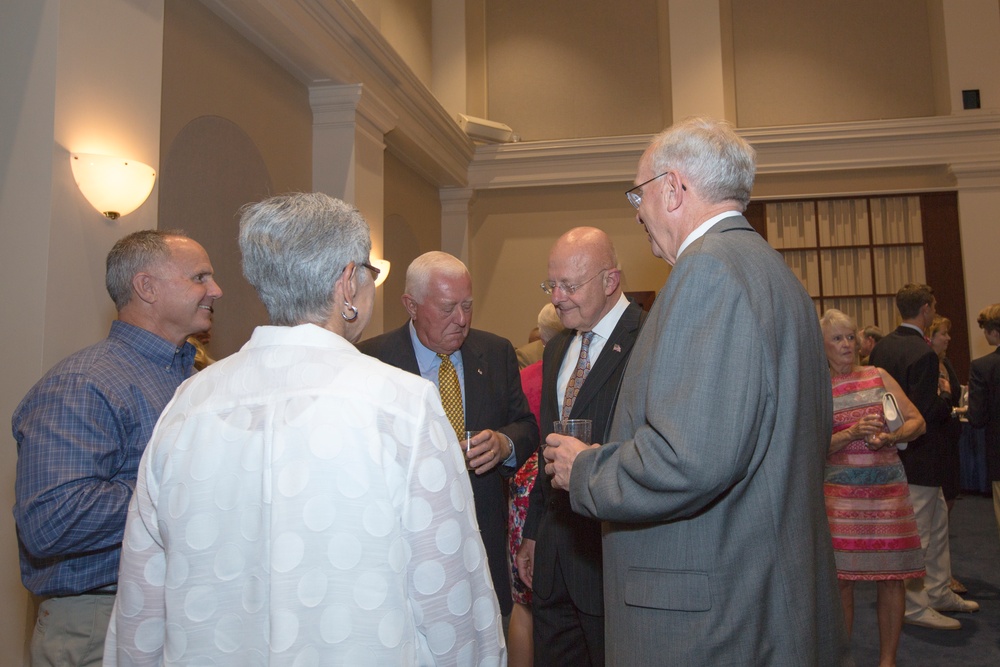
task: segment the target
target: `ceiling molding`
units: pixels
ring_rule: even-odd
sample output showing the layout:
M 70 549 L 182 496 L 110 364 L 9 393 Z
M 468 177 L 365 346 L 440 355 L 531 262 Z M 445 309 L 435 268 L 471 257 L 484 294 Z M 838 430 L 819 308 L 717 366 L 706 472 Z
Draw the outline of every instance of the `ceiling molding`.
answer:
M 385 105 L 385 113 L 398 121 L 385 138 L 386 147 L 399 159 L 437 187 L 484 189 L 632 182 L 638 160 L 653 135 L 590 138 L 476 146 L 352 0 L 201 0 L 206 6 L 311 89 L 344 84 L 361 84 Z M 739 133 L 758 150 L 758 174 L 794 174 L 957 164 L 954 174 L 988 188 L 1000 161 L 1000 112 L 972 111 L 949 116 L 739 129 Z
M 784 174 L 961 164 L 971 165 L 966 169 L 979 177 L 1000 159 L 1000 113 L 978 113 L 969 115 L 836 123 L 818 125 L 739 129 L 739 133 L 757 149 L 757 174 Z M 641 135 L 484 146 L 478 148 L 469 169 L 469 186 L 484 189 L 633 181 L 638 160 L 654 135 Z

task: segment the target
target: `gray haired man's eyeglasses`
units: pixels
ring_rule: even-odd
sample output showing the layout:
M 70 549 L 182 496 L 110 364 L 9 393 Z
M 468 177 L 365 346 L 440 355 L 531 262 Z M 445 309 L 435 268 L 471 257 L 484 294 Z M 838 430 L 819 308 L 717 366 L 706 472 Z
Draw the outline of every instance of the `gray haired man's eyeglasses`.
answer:
M 668 171 L 655 176 L 652 178 L 642 183 L 637 185 L 625 192 L 627 198 L 634 208 L 638 209 L 641 203 L 642 197 L 641 188 L 653 181 L 669 173 Z

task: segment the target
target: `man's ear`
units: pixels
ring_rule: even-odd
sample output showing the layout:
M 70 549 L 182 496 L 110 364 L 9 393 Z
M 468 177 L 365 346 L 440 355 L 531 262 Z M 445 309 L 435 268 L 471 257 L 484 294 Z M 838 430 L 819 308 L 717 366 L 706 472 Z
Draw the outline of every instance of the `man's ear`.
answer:
M 604 290 L 606 295 L 612 295 L 616 289 L 617 290 L 620 284 L 620 270 L 616 269 L 608 271 L 604 284 Z
M 410 295 L 404 293 L 401 300 L 404 307 L 409 315 L 411 320 L 415 318 L 416 312 L 417 303 L 415 299 Z
M 148 273 L 141 272 L 134 275 L 131 283 L 133 292 L 138 298 L 147 303 L 155 303 L 157 299 L 157 290 L 156 279 Z
M 683 203 L 683 199 L 686 188 L 681 181 L 678 173 L 672 171 L 667 173 L 664 178 L 664 182 L 663 190 L 666 201 L 667 211 L 675 211 Z

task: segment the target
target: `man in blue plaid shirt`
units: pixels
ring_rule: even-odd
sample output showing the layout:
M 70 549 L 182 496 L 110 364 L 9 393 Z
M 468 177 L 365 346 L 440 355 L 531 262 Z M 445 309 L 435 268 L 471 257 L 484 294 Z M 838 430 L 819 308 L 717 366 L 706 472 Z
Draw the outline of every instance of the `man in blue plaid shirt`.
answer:
M 205 249 L 180 231 L 143 230 L 119 239 L 107 257 L 106 285 L 119 313 L 107 338 L 58 362 L 27 394 L 13 414 L 12 427 L 18 450 L 14 514 L 18 533 L 22 581 L 28 590 L 41 598 L 31 649 L 31 665 L 85 665 L 101 663 L 104 639 L 115 596 L 121 545 L 129 501 L 134 489 L 139 461 L 158 418 L 179 385 L 193 373 L 194 346 L 186 342 L 187 336 L 210 328 L 214 301 L 222 295 Z

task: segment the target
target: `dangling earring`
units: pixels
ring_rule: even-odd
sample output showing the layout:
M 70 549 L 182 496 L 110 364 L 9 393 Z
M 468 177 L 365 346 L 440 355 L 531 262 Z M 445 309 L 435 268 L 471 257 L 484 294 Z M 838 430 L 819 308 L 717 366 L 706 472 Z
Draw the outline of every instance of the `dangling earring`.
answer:
M 341 314 L 343 319 L 348 322 L 354 322 L 358 317 L 358 308 L 352 305 L 345 301 L 344 305 L 353 311 L 353 315 L 349 318 L 343 311 Z

